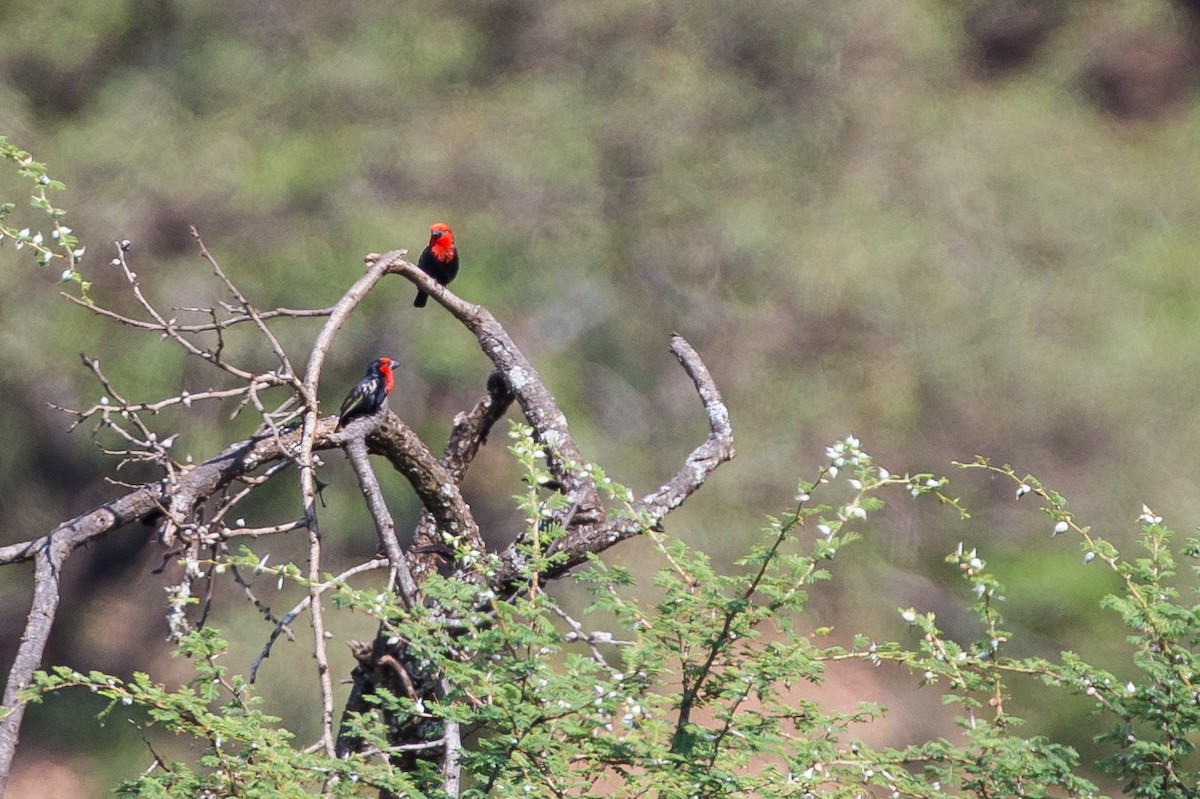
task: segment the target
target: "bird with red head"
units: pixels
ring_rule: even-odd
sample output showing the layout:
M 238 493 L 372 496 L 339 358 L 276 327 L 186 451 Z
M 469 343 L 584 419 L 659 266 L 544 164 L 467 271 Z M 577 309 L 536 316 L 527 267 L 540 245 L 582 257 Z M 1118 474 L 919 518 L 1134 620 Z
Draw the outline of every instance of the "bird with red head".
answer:
M 444 223 L 438 222 L 431 226 L 429 243 L 418 259 L 417 266 L 443 286 L 448 285 L 457 275 L 459 268 L 459 258 L 451 229 Z M 419 290 L 414 301 L 414 307 L 425 307 L 429 296 L 426 292 Z
M 339 413 L 338 430 L 352 419 L 361 416 L 374 414 L 384 405 L 394 386 L 393 369 L 398 366 L 398 361 L 382 356 L 370 363 L 365 374 L 352 388 L 343 401 Z

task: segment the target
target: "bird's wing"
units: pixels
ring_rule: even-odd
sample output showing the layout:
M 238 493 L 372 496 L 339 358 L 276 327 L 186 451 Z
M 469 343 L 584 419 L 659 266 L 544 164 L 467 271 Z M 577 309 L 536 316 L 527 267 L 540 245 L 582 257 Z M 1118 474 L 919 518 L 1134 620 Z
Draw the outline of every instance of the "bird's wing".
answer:
M 343 419 L 363 405 L 375 392 L 378 381 L 374 378 L 359 381 L 344 400 L 338 416 Z

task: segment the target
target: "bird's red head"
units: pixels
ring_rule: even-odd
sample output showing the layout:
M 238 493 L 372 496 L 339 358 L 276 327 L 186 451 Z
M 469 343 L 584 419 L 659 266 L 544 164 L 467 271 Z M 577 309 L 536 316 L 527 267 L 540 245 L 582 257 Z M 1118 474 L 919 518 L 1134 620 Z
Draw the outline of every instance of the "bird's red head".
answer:
M 398 362 L 393 359 L 387 357 L 383 357 L 376 360 L 373 365 L 383 379 L 386 393 L 390 395 L 393 388 L 394 379 L 392 370 L 394 366 L 398 366 Z
M 453 234 L 449 226 L 441 222 L 431 225 L 429 246 L 435 256 L 442 261 L 449 260 L 454 254 L 454 243 Z

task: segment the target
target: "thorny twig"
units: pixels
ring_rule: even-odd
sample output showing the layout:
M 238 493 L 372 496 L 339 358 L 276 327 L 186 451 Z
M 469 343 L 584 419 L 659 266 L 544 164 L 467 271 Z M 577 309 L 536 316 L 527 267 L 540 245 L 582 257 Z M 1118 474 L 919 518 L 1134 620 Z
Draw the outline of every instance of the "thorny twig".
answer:
M 587 645 L 591 652 L 593 661 L 605 668 L 612 668 L 599 648 L 599 644 L 626 646 L 632 645 L 632 641 L 617 640 L 611 633 L 601 632 L 587 632 L 582 625 L 555 602 L 550 605 L 552 611 L 564 621 L 571 630 L 564 638 L 568 641 L 581 641 Z
M 276 623 L 268 639 L 251 665 L 248 678 L 251 683 L 255 682 L 258 670 L 263 660 L 269 657 L 272 646 L 280 635 L 288 633 L 289 640 L 288 626 L 308 608 L 313 600 L 313 592 L 309 592 L 301 601 L 281 617 Z M 364 572 L 385 567 L 386 562 L 380 559 L 373 559 L 345 570 L 337 575 L 330 581 L 321 585 L 316 593 L 318 595 L 334 585 L 342 583 L 351 577 Z
M 189 229 L 200 250 L 201 255 L 212 267 L 214 272 L 237 301 L 240 311 L 253 321 L 256 328 L 270 344 L 283 370 L 283 377 L 293 384 L 296 388 L 300 387 L 289 359 L 278 339 L 266 324 L 257 310 L 225 274 L 217 261 L 208 250 L 195 226 L 190 224 Z

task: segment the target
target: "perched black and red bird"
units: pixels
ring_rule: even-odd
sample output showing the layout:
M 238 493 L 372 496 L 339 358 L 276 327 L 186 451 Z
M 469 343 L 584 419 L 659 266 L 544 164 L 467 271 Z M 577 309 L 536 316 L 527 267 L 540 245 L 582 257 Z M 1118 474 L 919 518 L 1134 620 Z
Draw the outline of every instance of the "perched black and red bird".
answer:
M 444 223 L 438 222 L 431 226 L 429 244 L 420 255 L 417 266 L 443 286 L 448 285 L 457 274 L 459 267 L 459 260 L 451 229 Z M 419 290 L 414 301 L 414 307 L 425 307 L 428 299 L 428 293 Z
M 382 357 L 371 362 L 365 374 L 348 393 L 341 406 L 338 425 L 339 429 L 355 417 L 372 414 L 381 408 L 392 391 L 394 383 L 392 368 L 399 363 L 392 358 Z

